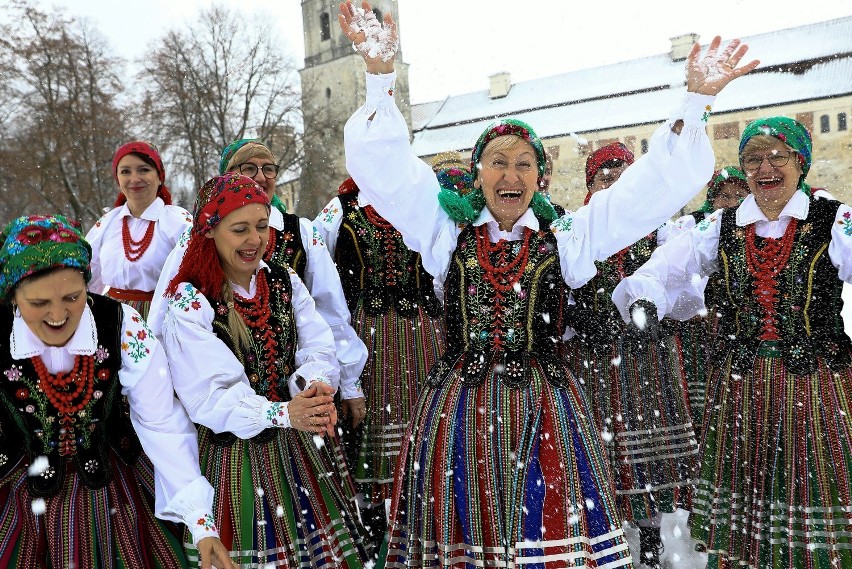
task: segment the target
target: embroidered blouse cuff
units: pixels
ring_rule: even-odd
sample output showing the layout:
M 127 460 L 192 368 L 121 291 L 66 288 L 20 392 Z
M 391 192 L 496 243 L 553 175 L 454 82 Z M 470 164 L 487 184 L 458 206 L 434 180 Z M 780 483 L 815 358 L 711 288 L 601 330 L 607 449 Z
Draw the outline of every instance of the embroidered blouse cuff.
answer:
M 365 109 L 371 112 L 382 106 L 395 105 L 393 94 L 395 89 L 396 71 L 386 74 L 376 74 L 366 73 L 366 100 Z
M 200 540 L 209 537 L 219 537 L 219 532 L 212 514 L 208 511 L 204 509 L 200 509 L 189 514 L 185 519 L 185 524 L 190 531 L 192 536 L 193 544 L 197 546 Z
M 363 398 L 364 394 L 361 385 L 360 376 L 352 378 L 341 378 L 341 385 L 340 389 L 341 399 L 345 400 L 359 398 Z
M 710 116 L 716 97 L 717 96 L 688 92 L 685 99 L 681 112 L 681 118 L 683 118 L 685 124 L 705 126 Z
M 263 406 L 263 419 L 267 427 L 286 428 L 292 427 L 289 416 L 288 402 L 275 402 L 267 401 Z

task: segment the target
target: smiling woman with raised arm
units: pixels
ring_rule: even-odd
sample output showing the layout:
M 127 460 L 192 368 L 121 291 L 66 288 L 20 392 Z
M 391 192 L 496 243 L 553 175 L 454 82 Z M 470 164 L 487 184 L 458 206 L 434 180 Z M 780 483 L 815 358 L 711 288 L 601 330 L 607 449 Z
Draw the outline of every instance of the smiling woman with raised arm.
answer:
M 612 298 L 626 319 L 637 300 L 654 301 L 659 316 L 668 314 L 687 319 L 695 308 L 677 300 L 692 287 L 694 275 L 709 276 L 720 284 L 713 300 L 720 318 L 718 335 L 712 349 L 704 412 L 700 473 L 691 520 L 693 538 L 705 543 L 711 558 L 708 567 L 791 568 L 852 567 L 852 399 L 852 348 L 840 315 L 842 284 L 852 282 L 852 208 L 833 200 L 813 197 L 805 178 L 811 166 L 812 140 L 806 127 L 787 117 L 770 117 L 751 122 L 743 132 L 738 156 L 751 192 L 738 207 L 714 212 L 694 229 L 659 248 L 649 261 L 615 290 Z
M 339 373 L 331 330 L 318 313 L 305 286 L 291 267 L 261 260 L 269 239 L 270 202 L 266 192 L 251 179 L 233 172 L 211 179 L 200 189 L 192 235 L 177 273 L 166 288 L 168 304 L 161 335 L 175 379 L 175 389 L 193 421 L 199 424 L 199 443 L 202 468 L 218 491 L 213 508 L 225 540 L 242 566 L 259 567 L 272 566 L 361 569 L 365 556 L 359 536 L 353 486 L 334 431 L 336 416 L 332 397 Z
M 200 473 L 196 430 L 175 397 L 164 351 L 135 310 L 106 297 L 85 293 L 90 274 L 91 248 L 80 233 L 62 216 L 31 216 L 15 219 L 0 232 L 0 382 L 0 546 L 0 566 L 21 568 L 52 567 L 110 568 L 117 567 L 175 568 L 189 566 L 179 542 L 155 516 L 186 524 L 192 543 L 200 552 L 201 568 L 235 569 L 212 521 L 213 489 Z
M 734 78 L 757 66 L 757 61 L 737 69 L 746 48 L 734 42 L 721 51 L 716 37 L 703 59 L 696 45 L 687 60 L 688 95 L 679 116 L 656 130 L 649 153 L 640 159 L 607 191 L 594 196 L 588 205 L 557 219 L 554 210 L 536 188 L 547 167 L 543 145 L 529 124 L 507 118 L 485 129 L 474 147 L 471 161 L 475 190 L 462 196 L 449 190 L 441 192 L 433 171 L 411 151 L 406 123 L 394 102 L 396 34 L 391 16 L 380 25 L 366 2 L 358 9 L 350 3 L 340 5 L 339 24 L 367 63 L 367 101 L 348 121 L 344 130 L 348 172 L 377 211 L 401 232 L 407 245 L 421 254 L 424 268 L 445 288 L 447 353 L 430 372 L 401 449 L 390 521 L 387 567 L 468 565 L 503 567 L 554 566 L 627 568 L 633 566 L 615 506 L 612 482 L 588 403 L 573 373 L 559 357 L 560 338 L 565 328 L 562 315 L 568 287 L 581 286 L 596 274 L 595 260 L 605 259 L 660 226 L 701 188 L 713 170 L 713 154 L 704 127 L 713 96 Z

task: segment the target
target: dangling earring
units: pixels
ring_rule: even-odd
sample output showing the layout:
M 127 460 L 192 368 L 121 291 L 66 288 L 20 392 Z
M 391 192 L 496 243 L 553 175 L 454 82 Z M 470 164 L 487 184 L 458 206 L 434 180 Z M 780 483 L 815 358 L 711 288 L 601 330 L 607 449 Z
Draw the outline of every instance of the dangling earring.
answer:
M 94 301 L 92 296 L 91 295 L 87 295 L 87 303 L 90 308 L 93 308 Z
M 14 317 L 19 318 L 21 317 L 21 313 L 18 305 L 17 304 L 13 304 L 13 313 Z

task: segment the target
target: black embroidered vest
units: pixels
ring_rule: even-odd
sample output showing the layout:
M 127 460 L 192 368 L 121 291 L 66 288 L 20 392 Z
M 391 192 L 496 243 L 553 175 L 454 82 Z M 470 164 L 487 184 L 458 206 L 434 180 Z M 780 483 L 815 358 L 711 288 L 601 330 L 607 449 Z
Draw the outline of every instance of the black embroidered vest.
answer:
M 811 199 L 807 218 L 798 224 L 788 262 L 775 279 L 778 290 L 775 321 L 780 339 L 776 341 L 788 371 L 798 375 L 811 373 L 817 369 L 817 357 L 822 357 L 831 369 L 848 368 L 852 344 L 845 333 L 841 314 L 842 302 L 841 297 L 842 283 L 828 253 L 832 228 L 840 203 L 833 200 Z M 722 216 L 719 249 L 720 290 L 716 309 L 721 315 L 719 336 L 715 351 L 715 365 L 723 365 L 728 355 L 732 353 L 732 368 L 740 372 L 751 371 L 764 331 L 764 309 L 756 302 L 755 279 L 749 271 L 746 255 L 746 230 L 736 225 L 736 209 L 726 209 Z M 761 247 L 766 240 L 755 236 L 756 246 Z
M 291 267 L 303 281 L 307 260 L 306 253 L 302 239 L 300 229 L 299 217 L 293 214 L 283 213 L 283 230 L 278 230 L 270 226 L 270 242 L 264 255 L 264 261 L 270 264 Z
M 289 377 L 295 370 L 295 354 L 297 347 L 297 331 L 294 311 L 292 304 L 292 286 L 287 268 L 269 263 L 269 271 L 265 274 L 269 288 L 269 300 L 270 316 L 267 324 L 274 332 L 274 339 L 275 360 L 271 359 L 261 329 L 255 330 L 249 327 L 250 349 L 246 351 L 238 350 L 236 340 L 232 335 L 227 323 L 227 307 L 221 300 L 212 303 L 215 315 L 212 328 L 216 334 L 231 350 L 243 365 L 250 384 L 256 393 L 272 400 L 287 401 L 291 399 L 288 384 Z M 210 439 L 216 445 L 231 446 L 237 438 L 233 433 L 227 432 L 217 434 L 210 431 Z M 276 428 L 268 428 L 251 439 L 260 444 L 270 441 L 275 435 Z M 277 373 L 277 378 L 271 377 Z
M 527 229 L 523 240 L 490 244 L 486 227 L 467 226 L 459 236 L 445 285 L 446 307 L 447 353 L 431 370 L 427 382 L 433 386 L 440 385 L 453 370 L 460 367 L 463 384 L 479 385 L 489 373 L 499 373 L 503 384 L 517 389 L 526 386 L 531 382 L 533 361 L 539 365 L 550 383 L 557 386 L 566 386 L 567 377 L 559 359 L 560 339 L 565 327 L 563 315 L 568 290 L 562 277 L 555 238 L 550 231 L 534 231 Z M 543 228 L 548 225 L 540 219 Z
M 403 317 L 414 317 L 418 307 L 422 307 L 429 316 L 437 316 L 441 309 L 434 292 L 432 276 L 423 269 L 419 254 L 412 251 L 404 244 L 401 234 L 375 212 L 372 206 L 359 207 L 356 192 L 340 195 L 343 212 L 335 253 L 335 259 L 349 310 L 354 313 L 359 301 L 363 303 L 365 313 L 372 315 L 382 315 L 393 309 Z
M 612 292 L 622 279 L 631 275 L 650 258 L 657 245 L 657 232 L 655 231 L 639 240 L 629 247 L 603 261 L 596 261 L 597 273 L 590 281 L 581 287 L 570 291 L 576 304 L 568 308 L 568 324 L 577 332 L 579 340 L 586 342 L 593 346 L 607 346 L 624 331 L 625 325 L 611 298 Z
M 119 302 L 96 294 L 91 294 L 98 344 L 94 359 L 94 381 L 91 399 L 81 410 L 66 416 L 57 410 L 40 387 L 37 373 L 31 360 L 13 360 L 8 340 L 12 331 L 13 315 L 8 306 L 0 306 L 0 337 L 5 339 L 0 345 L 0 466 L 0 479 L 10 472 L 25 455 L 30 461 L 38 456 L 46 456 L 49 464 L 39 475 L 27 477 L 29 493 L 39 497 L 53 496 L 61 489 L 67 472 L 73 469 L 87 488 L 96 489 L 105 486 L 112 478 L 108 446 L 127 464 L 135 463 L 141 452 L 141 446 L 130 422 L 129 409 L 126 398 L 122 396 L 118 372 L 121 366 L 121 338 L 123 311 Z

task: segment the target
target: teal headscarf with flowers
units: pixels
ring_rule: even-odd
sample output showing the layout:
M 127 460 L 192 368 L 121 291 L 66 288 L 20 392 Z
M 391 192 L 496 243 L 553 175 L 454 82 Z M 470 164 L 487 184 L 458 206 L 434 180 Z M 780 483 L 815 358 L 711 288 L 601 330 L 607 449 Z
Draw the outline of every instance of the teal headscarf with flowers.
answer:
M 258 139 L 247 138 L 243 139 L 239 139 L 225 146 L 221 152 L 219 166 L 219 176 L 224 175 L 227 171 L 228 164 L 233 157 L 241 148 L 250 143 L 253 143 L 264 147 L 272 156 L 272 153 L 268 146 Z M 270 205 L 276 208 L 283 214 L 287 212 L 286 206 L 273 190 L 273 194 L 270 201 Z
M 804 181 L 812 163 L 812 138 L 808 129 L 796 120 L 781 116 L 776 116 L 758 119 L 747 125 L 742 134 L 739 147 L 739 155 L 741 159 L 744 146 L 755 136 L 771 136 L 785 143 L 797 152 L 800 157 L 800 164 L 802 172 L 799 182 L 799 188 L 810 196 L 810 187 Z
M 6 301 L 17 284 L 28 277 L 48 269 L 65 267 L 80 270 L 87 284 L 91 277 L 91 247 L 80 231 L 61 215 L 49 216 L 34 215 L 19 217 L 7 224 L 0 235 L 0 300 Z
M 504 119 L 490 125 L 479 137 L 472 151 L 471 172 L 475 180 L 478 165 L 486 145 L 497 137 L 509 135 L 516 136 L 528 142 L 533 148 L 536 155 L 537 167 L 537 185 L 541 180 L 547 166 L 546 154 L 542 142 L 530 125 L 517 119 Z M 486 204 L 482 189 L 475 189 L 463 195 L 452 189 L 442 187 L 438 197 L 440 205 L 455 223 L 471 224 L 477 218 Z M 530 204 L 536 216 L 549 224 L 558 217 L 554 208 L 544 195 L 536 190 Z

